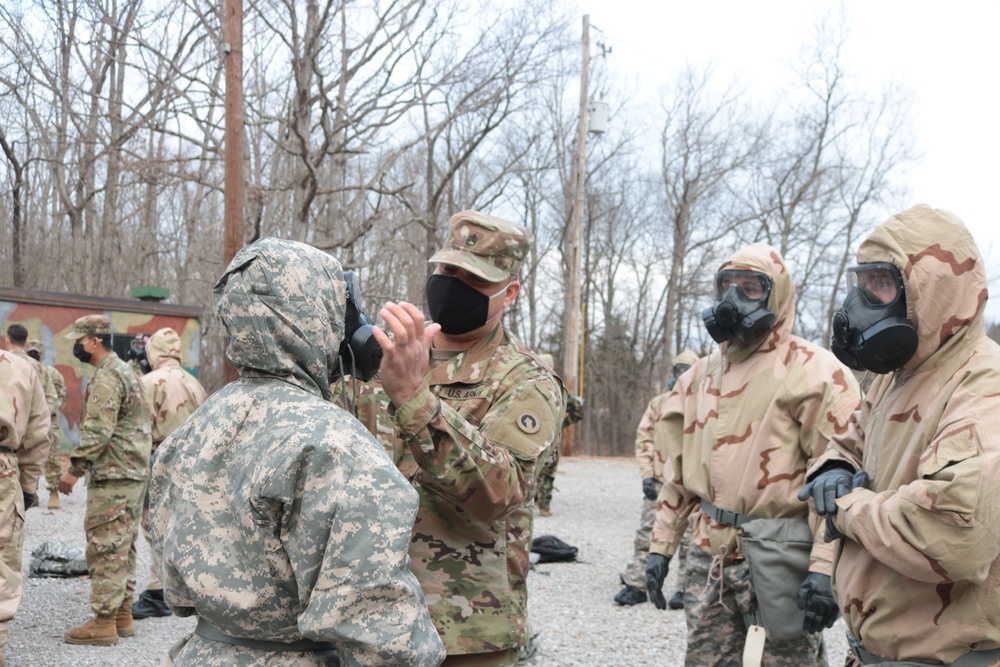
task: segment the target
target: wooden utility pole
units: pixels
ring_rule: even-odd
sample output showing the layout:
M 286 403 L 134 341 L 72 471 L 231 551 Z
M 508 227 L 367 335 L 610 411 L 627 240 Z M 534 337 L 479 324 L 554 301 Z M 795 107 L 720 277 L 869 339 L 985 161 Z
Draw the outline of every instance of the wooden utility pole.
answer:
M 225 148 L 224 197 L 224 243 L 223 266 L 227 266 L 243 245 L 244 198 L 243 149 L 242 139 L 244 119 L 243 111 L 242 30 L 243 15 L 242 0 L 224 0 L 224 28 L 225 42 L 222 49 L 225 54 L 225 121 L 224 144 Z M 238 380 L 238 371 L 227 363 L 225 367 L 226 381 Z
M 567 287 L 567 300 L 564 311 L 563 380 L 567 391 L 574 395 L 579 395 L 578 380 L 578 366 L 580 354 L 580 345 L 578 323 L 581 311 L 582 220 L 584 201 L 584 187 L 586 176 L 586 146 L 588 114 L 589 56 L 589 15 L 584 15 L 582 35 L 582 61 L 579 111 L 575 154 L 572 171 L 574 201 L 572 207 L 569 255 L 569 283 Z M 563 455 L 572 455 L 575 428 L 571 425 L 563 430 L 561 447 Z

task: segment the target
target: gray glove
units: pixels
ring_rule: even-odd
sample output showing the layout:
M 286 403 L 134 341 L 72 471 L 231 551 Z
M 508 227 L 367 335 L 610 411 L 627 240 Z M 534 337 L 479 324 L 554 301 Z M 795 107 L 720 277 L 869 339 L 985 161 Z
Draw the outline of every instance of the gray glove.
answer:
M 655 553 L 650 553 L 648 556 L 645 573 L 647 592 L 649 599 L 658 609 L 662 610 L 666 609 L 667 605 L 666 599 L 662 592 L 662 586 L 668 572 L 669 567 L 670 557 Z
M 642 488 L 644 496 L 646 499 L 655 501 L 658 496 L 658 491 L 656 488 L 656 480 L 652 477 L 642 479 Z
M 832 590 L 831 580 L 829 576 L 813 572 L 809 572 L 797 592 L 797 607 L 806 611 L 802 629 L 809 633 L 816 633 L 832 626 L 839 615 L 839 609 Z
M 798 500 L 807 501 L 811 496 L 815 501 L 817 515 L 823 516 L 832 515 L 837 513 L 836 499 L 849 493 L 851 489 L 852 471 L 839 467 L 835 467 L 822 472 L 804 486 L 797 494 Z
M 23 495 L 24 505 L 25 510 L 27 510 L 32 507 L 33 507 L 36 499 L 36 494 L 22 491 Z

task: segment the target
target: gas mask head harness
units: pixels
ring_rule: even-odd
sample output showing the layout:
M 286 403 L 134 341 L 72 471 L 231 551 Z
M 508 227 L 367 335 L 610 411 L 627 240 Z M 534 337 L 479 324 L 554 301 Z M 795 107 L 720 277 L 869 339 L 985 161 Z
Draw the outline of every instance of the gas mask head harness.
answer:
M 715 289 L 716 303 L 702 311 L 702 317 L 707 330 L 716 342 L 736 341 L 747 347 L 754 347 L 766 337 L 774 326 L 776 315 L 766 308 L 772 286 L 772 279 L 762 272 L 747 270 L 730 269 L 716 272 Z
M 848 269 L 849 290 L 841 309 L 834 314 L 832 325 L 831 349 L 840 361 L 854 370 L 867 370 L 881 375 L 902 367 L 915 353 L 918 342 L 916 327 L 906 317 L 905 285 L 899 269 L 892 264 L 879 262 L 853 266 Z
M 382 349 L 375 338 L 373 331 L 374 320 L 363 311 L 360 305 L 360 297 L 354 271 L 343 271 L 343 278 L 346 284 L 346 301 L 345 330 L 339 353 L 338 365 L 331 374 L 331 381 L 338 379 L 348 372 L 351 376 L 366 382 L 372 379 L 379 369 L 383 354 Z
M 126 361 L 130 361 L 134 360 L 140 368 L 143 374 L 151 373 L 151 365 L 147 357 L 146 345 L 151 336 L 146 333 L 138 333 L 131 342 L 129 349 L 126 354 Z

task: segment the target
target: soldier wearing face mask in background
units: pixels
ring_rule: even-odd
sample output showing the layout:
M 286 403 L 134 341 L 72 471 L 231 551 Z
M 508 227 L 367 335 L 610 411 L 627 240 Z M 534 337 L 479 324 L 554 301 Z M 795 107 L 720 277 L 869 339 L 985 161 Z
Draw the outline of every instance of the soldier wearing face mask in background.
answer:
M 424 590 L 433 620 L 449 654 L 443 665 L 488 667 L 516 664 L 527 626 L 527 587 L 533 499 L 541 461 L 561 431 L 564 410 L 561 384 L 543 362 L 503 327 L 502 315 L 514 302 L 521 287 L 517 275 L 533 241 L 528 229 L 476 211 L 463 211 L 450 218 L 447 245 L 429 260 L 435 267 L 425 292 L 434 324 L 425 327 L 424 315 L 412 304 L 387 303 L 380 313 L 392 338 L 375 329 L 384 352 L 379 383 L 368 389 L 358 409 L 359 417 L 383 441 L 399 468 L 420 494 L 420 505 L 410 547 L 414 571 Z
M 646 602 L 648 598 L 645 583 L 645 570 L 649 548 L 649 543 L 654 521 L 657 497 L 665 479 L 666 452 L 656 449 L 653 438 L 653 426 L 658 419 L 663 405 L 680 376 L 699 360 L 697 354 L 690 350 L 684 350 L 672 360 L 672 375 L 667 384 L 668 391 L 654 397 L 649 403 L 637 427 L 635 449 L 642 485 L 643 500 L 640 524 L 635 536 L 633 557 L 619 578 L 624 587 L 615 595 L 614 600 L 618 605 L 629 606 Z M 679 567 L 677 571 L 678 589 L 668 602 L 670 609 L 680 609 L 684 607 L 683 594 L 683 576 L 686 553 L 690 539 L 690 531 L 686 531 L 679 549 Z
M 827 665 L 821 631 L 835 622 L 838 612 L 831 588 L 832 546 L 824 541 L 821 521 L 797 495 L 809 463 L 822 454 L 833 435 L 845 433 L 860 400 L 854 376 L 830 352 L 792 334 L 794 315 L 794 284 L 779 253 L 765 244 L 754 244 L 735 253 L 716 273 L 716 303 L 703 312 L 704 323 L 720 348 L 680 377 L 654 426 L 654 443 L 665 451 L 671 476 L 660 491 L 646 572 L 648 596 L 661 609 L 667 605 L 660 588 L 687 525 L 692 522 L 692 541 L 686 565 L 687 666 L 741 666 L 745 645 L 768 665 Z M 753 519 L 802 531 L 796 566 L 786 569 L 786 550 L 778 549 L 777 567 L 791 591 L 778 604 L 782 623 L 770 623 L 762 613 L 773 587 L 755 587 L 744 538 Z
M 985 264 L 969 231 L 955 214 L 920 204 L 888 219 L 860 244 L 845 303 L 833 320 L 832 350 L 849 366 L 877 374 L 849 433 L 832 439 L 828 453 L 810 468 L 810 480 L 799 496 L 814 499 L 818 512 L 828 517 L 838 548 L 834 572 L 835 590 L 851 636 L 850 664 L 987 666 L 1000 664 L 1000 396 L 1000 346 L 984 334 L 984 311 L 988 296 Z

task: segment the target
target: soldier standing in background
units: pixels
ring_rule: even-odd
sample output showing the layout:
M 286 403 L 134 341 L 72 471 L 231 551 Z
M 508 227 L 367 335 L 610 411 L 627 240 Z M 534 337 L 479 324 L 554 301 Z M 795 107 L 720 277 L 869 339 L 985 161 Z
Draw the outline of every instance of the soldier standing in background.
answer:
M 949 212 L 921 204 L 887 219 L 857 248 L 857 266 L 849 268 L 851 290 L 834 319 L 832 349 L 849 366 L 877 374 L 849 433 L 833 439 L 826 455 L 814 464 L 800 498 L 814 498 L 818 511 L 832 522 L 832 538 L 840 538 L 834 570 L 835 591 L 846 620 L 853 651 L 848 664 L 939 664 L 974 667 L 1000 664 L 1000 399 L 1000 346 L 984 334 L 984 312 L 988 297 L 986 267 L 974 240 L 960 218 Z
M 87 566 L 91 577 L 90 606 L 96 616 L 82 626 L 69 629 L 64 635 L 65 641 L 72 644 L 109 645 L 134 634 L 131 606 L 135 583 L 136 542 L 150 462 L 151 441 L 150 420 L 139 380 L 128 366 L 111 348 L 112 324 L 104 315 L 87 315 L 77 319 L 66 337 L 75 341 L 73 353 L 78 360 L 97 369 L 86 388 L 80 425 L 80 444 L 70 455 L 70 468 L 59 481 L 59 492 L 70 494 L 79 478 L 87 475 L 87 506 L 85 520 Z
M 420 508 L 409 551 L 435 623 L 449 654 L 443 665 L 489 667 L 515 664 L 526 634 L 529 555 L 535 488 L 541 459 L 556 441 L 564 419 L 561 384 L 532 352 L 503 327 L 502 315 L 514 302 L 520 290 L 519 270 L 534 240 L 529 231 L 515 224 L 474 211 L 463 211 L 450 218 L 447 245 L 429 260 L 436 266 L 425 291 L 433 324 L 426 328 L 423 314 L 414 305 L 389 303 L 379 312 L 393 338 L 380 329 L 374 330 L 384 351 L 380 387 L 366 397 L 376 401 L 357 406 L 363 422 L 384 441 L 401 471 L 420 493 Z
M 51 422 L 49 431 L 50 445 L 49 454 L 45 469 L 45 476 L 49 493 L 48 510 L 60 509 L 60 502 L 58 488 L 58 482 L 68 463 L 68 459 L 60 450 L 60 427 L 59 416 L 66 401 L 67 390 L 65 380 L 60 371 L 53 365 L 46 364 L 42 361 L 44 353 L 43 343 L 37 339 L 30 339 L 25 348 L 26 353 L 41 364 L 46 377 L 45 383 L 51 383 L 54 389 L 55 400 L 49 401 L 49 405 Z
M 59 403 L 57 388 L 51 376 L 47 373 L 43 364 L 27 352 L 28 331 L 23 325 L 15 323 L 8 326 L 6 339 L 7 349 L 17 356 L 28 362 L 35 371 L 41 382 L 46 400 L 53 411 L 52 405 Z M 55 488 L 50 486 L 50 497 L 54 493 L 58 503 L 58 493 L 51 490 Z M 37 505 L 37 496 L 34 501 Z
M 181 366 L 181 338 L 174 329 L 168 327 L 159 330 L 143 342 L 142 360 L 147 362 L 149 370 L 141 378 L 151 416 L 152 446 L 153 451 L 205 401 L 206 393 L 199 381 Z M 166 605 L 159 576 L 159 564 L 153 552 L 149 583 L 132 606 L 133 619 L 168 616 L 172 613 Z M 144 498 L 141 526 L 149 542 L 149 502 L 148 493 Z
M 698 360 L 697 354 L 690 350 L 684 350 L 672 360 L 671 377 L 667 385 L 668 391 L 651 399 L 637 429 L 635 444 L 635 450 L 641 478 L 643 498 L 640 524 L 635 536 L 633 557 L 619 578 L 624 588 L 615 595 L 614 600 L 619 605 L 628 606 L 646 602 L 645 570 L 656 508 L 656 500 L 665 478 L 664 467 L 667 457 L 666 452 L 656 450 L 653 438 L 653 426 L 659 417 L 661 407 L 680 376 Z M 678 589 L 667 604 L 672 609 L 683 609 L 683 581 L 686 552 L 690 538 L 690 531 L 686 531 L 680 547 L 679 566 L 677 573 Z
M 40 379 L 29 363 L 6 351 L 0 349 L 0 667 L 5 663 L 4 653 L 8 640 L 8 626 L 19 606 L 23 591 L 22 572 L 22 554 L 24 538 L 24 512 L 33 502 L 37 482 L 48 454 L 49 442 L 49 411 Z
M 679 378 L 654 425 L 654 443 L 668 454 L 665 469 L 672 473 L 660 491 L 646 572 L 648 594 L 659 609 L 667 607 L 661 589 L 670 561 L 689 523 L 693 522 L 685 576 L 685 608 L 688 630 L 686 664 L 693 667 L 741 665 L 745 647 L 769 665 L 827 665 L 821 630 L 833 624 L 838 614 L 830 583 L 834 547 L 824 541 L 820 518 L 797 497 L 807 466 L 824 452 L 831 436 L 845 433 L 859 403 L 859 390 L 853 375 L 829 351 L 792 334 L 794 318 L 794 283 L 778 251 L 759 242 L 740 250 L 722 264 L 715 277 L 715 304 L 702 313 L 707 330 L 721 346 Z M 781 555 L 806 557 L 796 563 L 790 586 L 797 594 L 801 615 L 789 599 L 778 600 L 784 621 L 770 627 L 761 610 L 776 588 L 755 589 L 746 552 L 745 527 L 755 519 L 806 533 L 797 542 L 809 551 L 781 548 Z M 779 558 L 768 570 L 786 582 L 790 576 Z
M 214 303 L 228 340 L 226 357 L 240 372 L 240 379 L 221 388 L 158 447 L 149 492 L 154 556 L 161 562 L 166 601 L 178 616 L 198 615 L 197 629 L 170 651 L 174 665 L 267 666 L 297 667 L 384 665 L 436 667 L 445 655 L 406 555 L 417 506 L 417 494 L 393 465 L 382 446 L 350 415 L 331 401 L 331 378 L 341 374 L 340 344 L 355 331 L 345 331 L 346 286 L 340 264 L 326 253 L 300 242 L 266 238 L 240 249 L 214 288 Z

